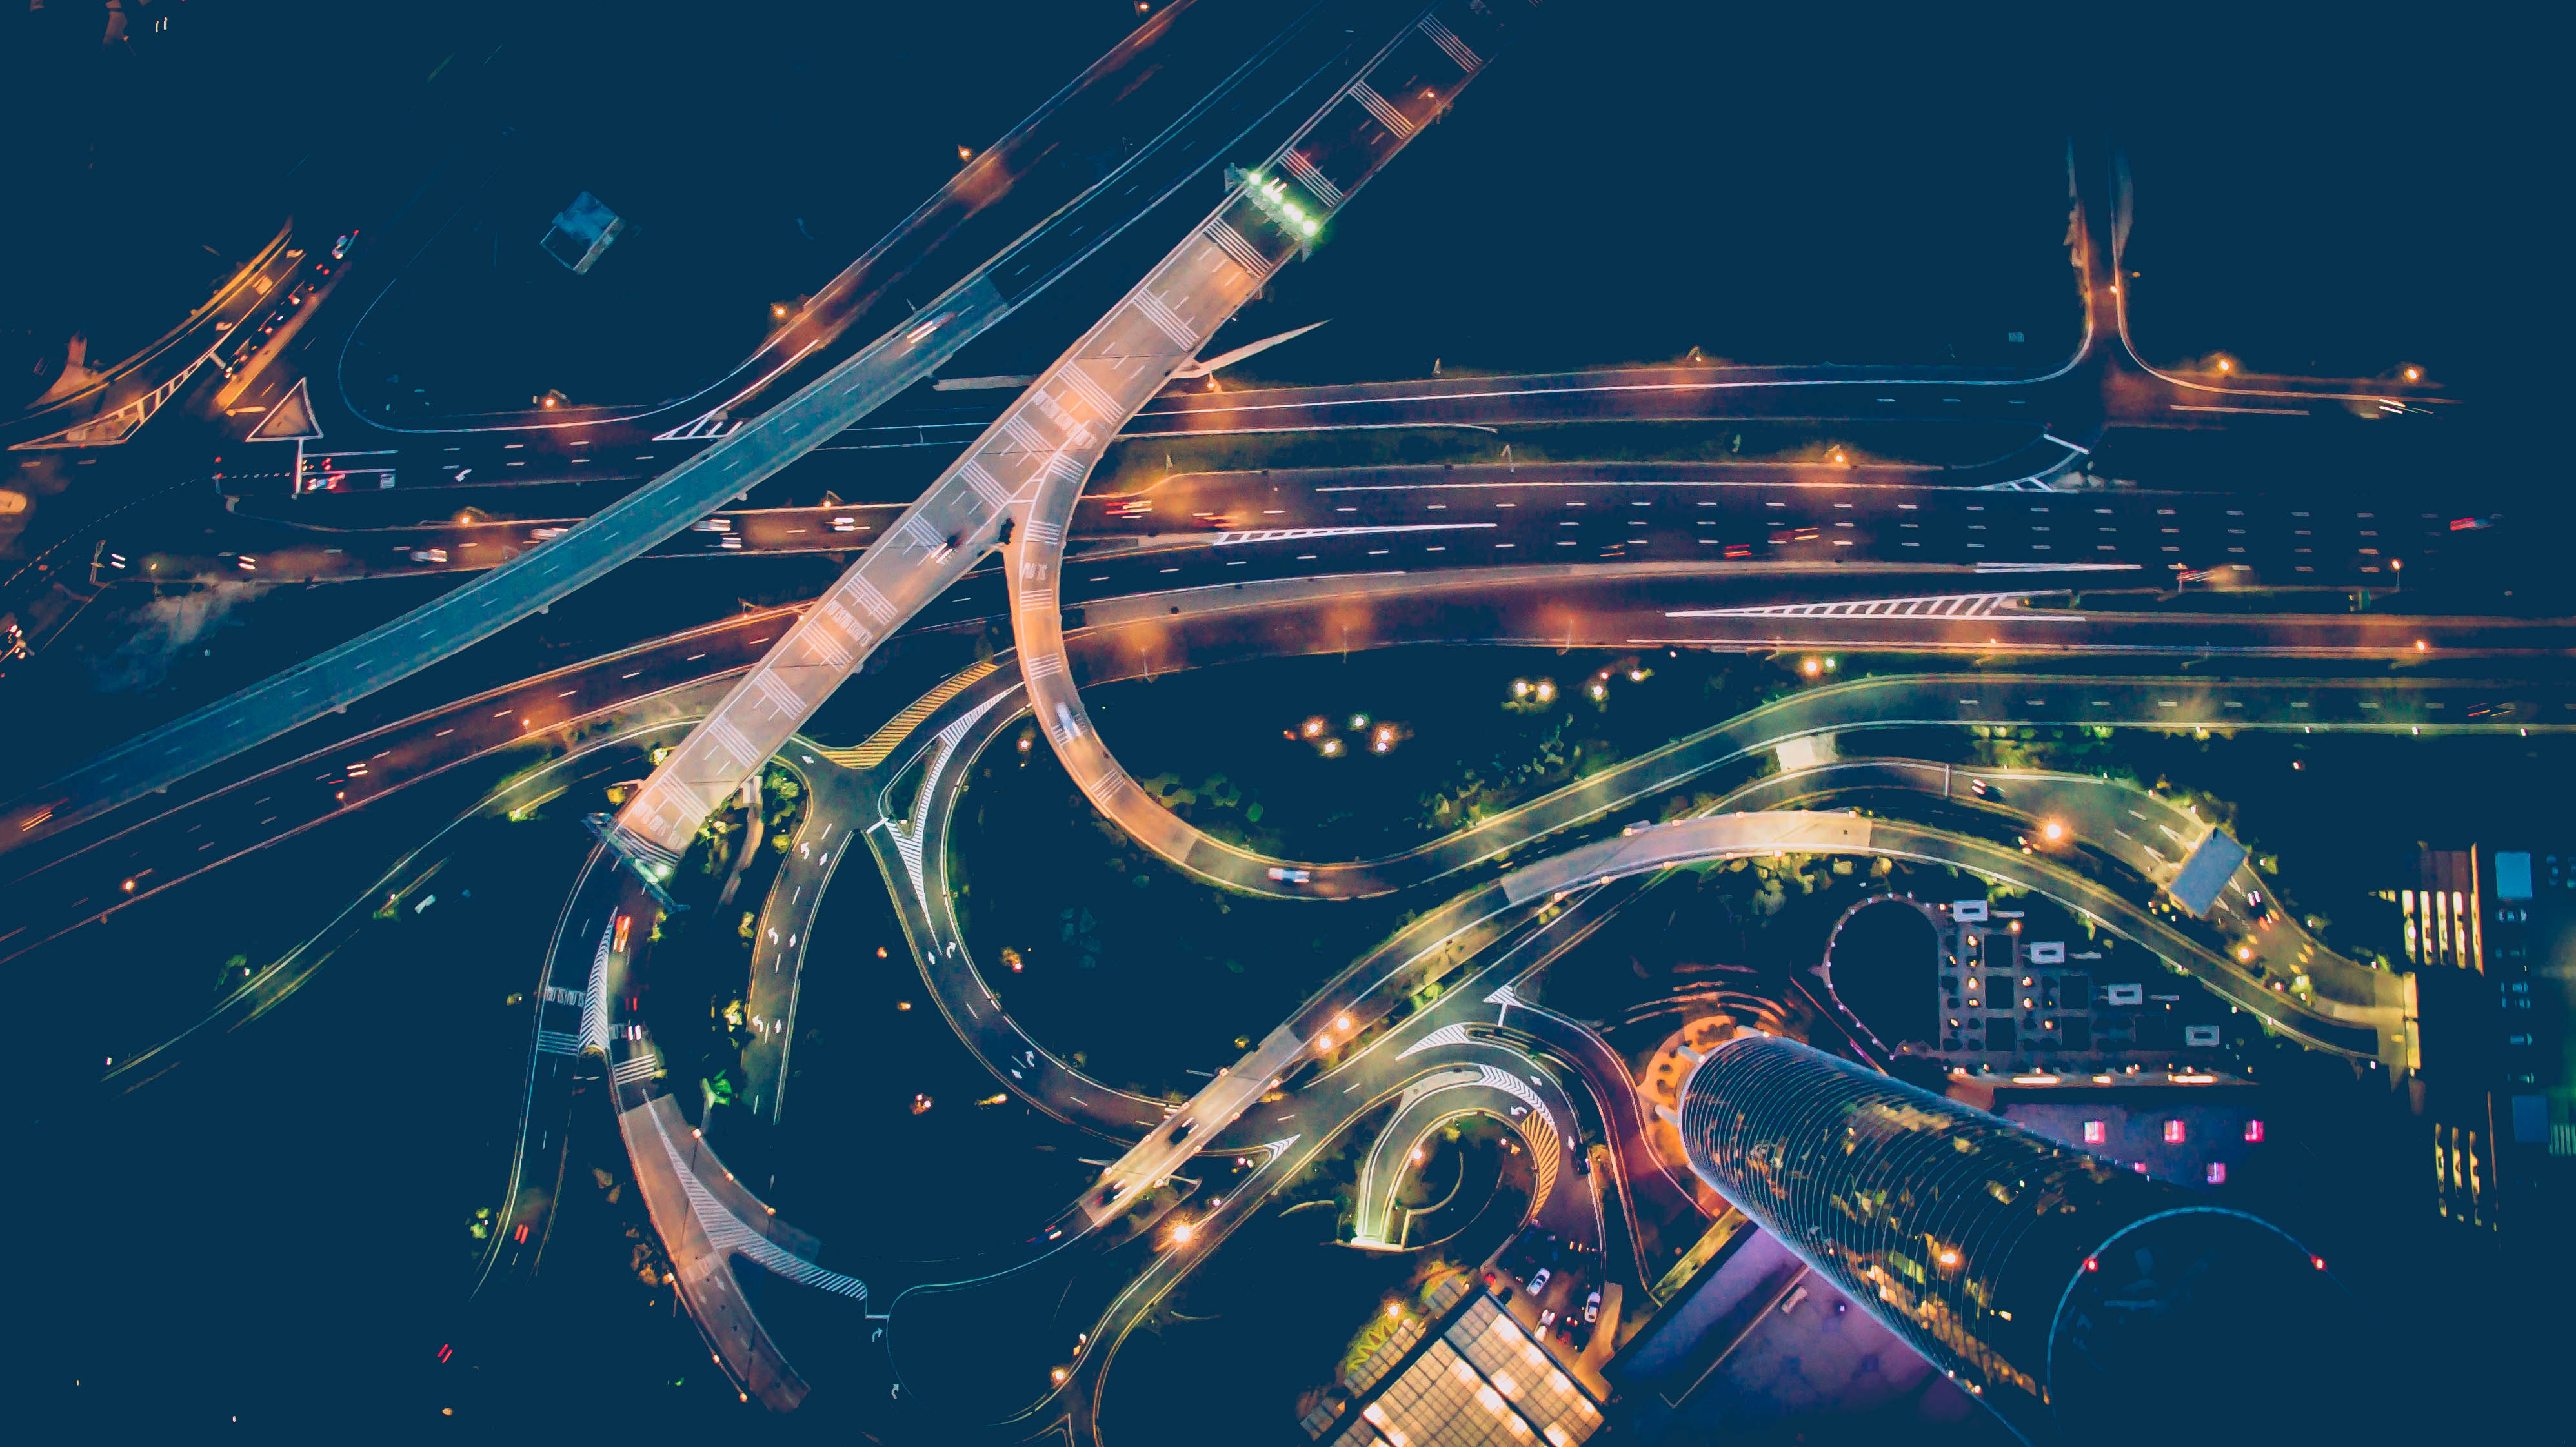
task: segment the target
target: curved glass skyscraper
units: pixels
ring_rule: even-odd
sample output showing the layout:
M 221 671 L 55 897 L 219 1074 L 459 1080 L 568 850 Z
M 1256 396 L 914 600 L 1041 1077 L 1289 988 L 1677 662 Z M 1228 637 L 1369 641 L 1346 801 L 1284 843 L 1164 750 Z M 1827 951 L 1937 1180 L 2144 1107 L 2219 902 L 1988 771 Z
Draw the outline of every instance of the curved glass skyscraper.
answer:
M 1795 1042 L 1748 1034 L 1713 1048 L 1686 1083 L 1679 1120 L 1692 1167 L 1701 1177 L 1993 1409 L 2023 1439 L 2034 1444 L 2211 1442 L 2317 1430 L 2320 1406 L 2280 1371 L 2284 1350 L 2301 1355 L 2341 1336 L 2349 1300 L 2305 1248 L 2269 1223 L 2049 1141 L 1992 1116 Z

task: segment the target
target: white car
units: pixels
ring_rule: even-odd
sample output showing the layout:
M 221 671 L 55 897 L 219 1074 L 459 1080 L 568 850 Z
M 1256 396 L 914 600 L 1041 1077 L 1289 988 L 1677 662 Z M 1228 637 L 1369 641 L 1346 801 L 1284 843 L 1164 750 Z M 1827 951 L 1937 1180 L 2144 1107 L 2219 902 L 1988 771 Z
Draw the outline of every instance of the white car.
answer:
M 1583 1318 L 1586 1323 L 1597 1323 L 1601 1306 L 1603 1293 L 1597 1288 L 1590 1292 L 1584 1307 Z
M 1534 1298 L 1544 1292 L 1551 1278 L 1552 1268 L 1542 1267 L 1527 1280 L 1525 1288 Z
M 1310 881 L 1311 875 L 1309 870 L 1301 868 L 1270 867 L 1267 871 L 1267 876 L 1270 881 L 1303 884 Z

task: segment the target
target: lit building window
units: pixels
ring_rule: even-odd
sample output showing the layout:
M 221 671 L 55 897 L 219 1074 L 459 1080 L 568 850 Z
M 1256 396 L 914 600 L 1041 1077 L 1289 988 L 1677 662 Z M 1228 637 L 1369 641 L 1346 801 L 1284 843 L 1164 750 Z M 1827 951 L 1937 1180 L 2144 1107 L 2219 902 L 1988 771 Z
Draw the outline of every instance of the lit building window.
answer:
M 2097 1145 L 2103 1143 L 2106 1138 L 2105 1122 L 2097 1120 L 2087 1120 L 2083 1126 L 2083 1141 L 2089 1145 Z
M 2180 1144 L 2186 1140 L 2186 1125 L 2181 1119 L 2170 1119 L 2163 1123 L 2163 1140 L 2169 1144 Z
M 2259 1143 L 2265 1140 L 2265 1131 L 2264 1122 L 2259 1119 L 2249 1119 L 2245 1125 L 2243 1139 L 2249 1143 Z
M 2206 1183 L 2212 1185 L 2225 1184 L 2227 1172 L 2225 1162 L 2210 1162 L 2206 1170 Z

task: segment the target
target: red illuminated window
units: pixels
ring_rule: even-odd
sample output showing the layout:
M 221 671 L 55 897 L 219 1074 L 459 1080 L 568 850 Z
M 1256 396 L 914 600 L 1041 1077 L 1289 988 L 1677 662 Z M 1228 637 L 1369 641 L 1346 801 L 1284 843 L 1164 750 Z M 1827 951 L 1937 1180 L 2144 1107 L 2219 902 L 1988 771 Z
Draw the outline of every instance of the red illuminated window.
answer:
M 2265 1139 L 2264 1121 L 2257 1119 L 2251 1119 L 2246 1122 L 2243 1138 L 2247 1143 L 2259 1143 Z
M 2106 1138 L 2105 1122 L 2097 1120 L 2087 1120 L 2083 1126 L 2083 1141 L 2090 1146 L 2103 1143 Z
M 2173 1119 L 2163 1123 L 2163 1140 L 2169 1144 L 2178 1144 L 2186 1141 L 2186 1128 L 2183 1120 Z
M 2206 1170 L 2206 1183 L 2212 1185 L 2224 1184 L 2227 1176 L 2227 1168 L 2224 1162 L 2210 1162 Z

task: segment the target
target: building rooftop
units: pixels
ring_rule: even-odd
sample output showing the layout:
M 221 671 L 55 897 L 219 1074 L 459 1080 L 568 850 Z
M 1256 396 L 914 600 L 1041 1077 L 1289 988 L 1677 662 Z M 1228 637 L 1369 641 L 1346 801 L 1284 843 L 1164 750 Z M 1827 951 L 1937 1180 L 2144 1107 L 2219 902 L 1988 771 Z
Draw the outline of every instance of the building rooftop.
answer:
M 1543 1441 L 1555 1447 L 1577 1447 L 1601 1428 L 1601 1408 L 1488 1293 L 1462 1290 L 1442 1305 L 1445 1309 L 1395 1353 L 1401 1363 L 1373 1358 L 1350 1382 L 1360 1394 L 1338 1424 L 1320 1411 L 1307 1422 L 1309 1431 L 1335 1447 L 1523 1447 Z

